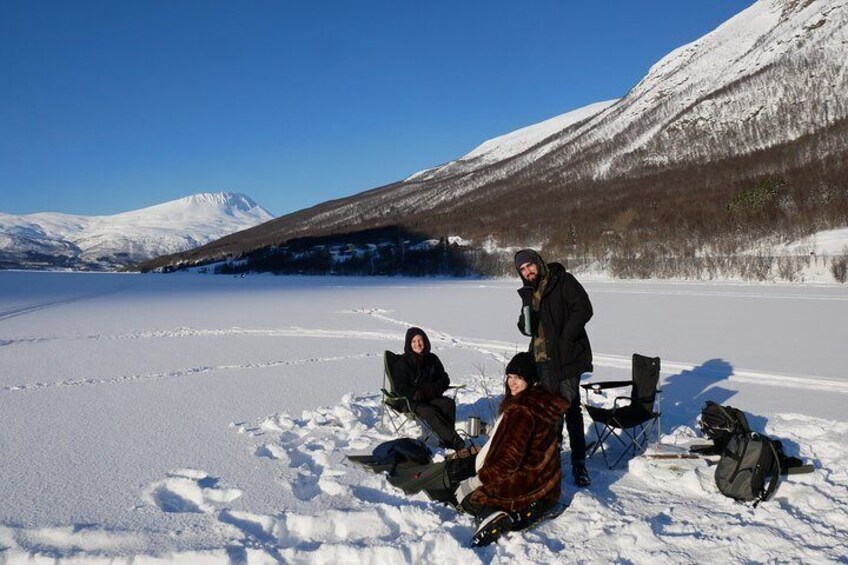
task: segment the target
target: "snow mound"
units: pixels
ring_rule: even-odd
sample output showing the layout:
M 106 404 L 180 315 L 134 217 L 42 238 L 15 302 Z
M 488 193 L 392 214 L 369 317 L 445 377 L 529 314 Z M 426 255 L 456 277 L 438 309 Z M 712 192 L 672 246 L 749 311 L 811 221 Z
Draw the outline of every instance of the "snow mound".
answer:
M 211 512 L 220 504 L 227 504 L 241 496 L 242 492 L 237 489 L 226 489 L 218 487 L 218 479 L 210 476 L 205 472 L 192 469 L 183 469 L 172 472 L 165 480 L 154 483 L 149 489 L 145 497 L 148 502 L 156 506 L 164 512 L 174 512 L 178 513 L 187 512 Z

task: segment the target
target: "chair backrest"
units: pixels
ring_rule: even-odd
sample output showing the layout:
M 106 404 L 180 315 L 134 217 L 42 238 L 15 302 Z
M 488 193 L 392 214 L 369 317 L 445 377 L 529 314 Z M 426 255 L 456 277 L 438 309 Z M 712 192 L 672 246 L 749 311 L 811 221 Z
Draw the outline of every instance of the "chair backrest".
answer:
M 633 354 L 632 361 L 632 377 L 633 383 L 631 401 L 631 405 L 641 405 L 647 413 L 652 414 L 654 410 L 654 402 L 656 395 L 660 372 L 660 357 L 649 357 L 637 354 Z
M 384 353 L 384 381 L 386 390 L 392 394 L 396 393 L 392 372 L 397 363 L 398 360 L 401 356 L 391 351 L 386 350 Z

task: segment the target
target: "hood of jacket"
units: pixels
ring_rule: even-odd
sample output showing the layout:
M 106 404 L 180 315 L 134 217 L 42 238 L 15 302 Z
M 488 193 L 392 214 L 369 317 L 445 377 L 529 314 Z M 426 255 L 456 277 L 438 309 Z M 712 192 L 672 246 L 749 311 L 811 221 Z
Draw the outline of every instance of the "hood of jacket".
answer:
M 536 283 L 531 283 L 522 277 L 520 270 L 519 265 L 516 265 L 516 270 L 523 283 L 530 286 L 536 286 L 540 280 L 548 275 L 548 266 L 539 254 L 539 253 L 532 249 L 523 249 L 516 252 L 516 257 L 520 254 L 526 254 L 530 256 L 532 261 L 537 267 L 539 274 Z
M 431 349 L 431 345 L 428 337 L 422 329 L 417 327 L 412 327 L 407 330 L 405 338 L 404 352 L 408 354 L 414 354 L 411 345 L 412 339 L 417 335 L 421 335 L 424 342 L 424 349 L 421 355 L 426 355 L 430 353 Z

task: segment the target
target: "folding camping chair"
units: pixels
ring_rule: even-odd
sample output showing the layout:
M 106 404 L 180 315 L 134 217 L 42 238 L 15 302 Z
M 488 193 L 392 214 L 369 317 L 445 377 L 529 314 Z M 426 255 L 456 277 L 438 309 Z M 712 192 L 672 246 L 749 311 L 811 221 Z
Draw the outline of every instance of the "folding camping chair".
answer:
M 660 357 L 652 358 L 633 353 L 632 362 L 632 380 L 591 383 L 580 386 L 586 390 L 586 401 L 584 405 L 591 419 L 597 439 L 591 443 L 588 455 L 590 457 L 600 448 L 608 468 L 613 469 L 629 451 L 634 456 L 646 449 L 651 428 L 655 426 L 657 442 L 659 440 L 661 427 L 660 397 L 662 391 L 657 388 L 660 371 Z M 631 386 L 631 396 L 616 396 L 612 408 L 606 409 L 589 405 L 589 391 L 598 394 L 603 390 Z M 614 437 L 624 448 L 612 464 L 610 464 L 605 443 Z
M 423 441 L 427 442 L 432 437 L 436 437 L 435 432 L 428 423 L 414 412 L 412 400 L 397 393 L 392 375 L 392 371 L 402 356 L 390 351 L 384 351 L 384 372 L 381 405 L 381 428 L 386 429 L 385 424 L 387 420 L 397 435 L 401 437 L 401 431 L 411 424 L 418 424 L 422 429 L 424 433 Z M 452 390 L 454 401 L 456 396 L 456 392 L 466 385 L 450 385 L 448 390 Z

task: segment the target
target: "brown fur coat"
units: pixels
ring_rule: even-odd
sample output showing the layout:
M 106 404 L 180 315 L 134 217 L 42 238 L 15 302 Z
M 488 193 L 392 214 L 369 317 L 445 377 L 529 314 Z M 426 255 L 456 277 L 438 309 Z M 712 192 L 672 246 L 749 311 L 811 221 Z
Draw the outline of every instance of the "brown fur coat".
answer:
M 521 509 L 540 499 L 555 501 L 560 497 L 562 474 L 558 444 L 558 421 L 569 407 L 569 401 L 538 386 L 529 389 L 518 395 L 504 400 L 502 410 L 502 418 L 482 466 L 477 475 L 483 485 L 470 495 L 472 504 L 511 510 Z

